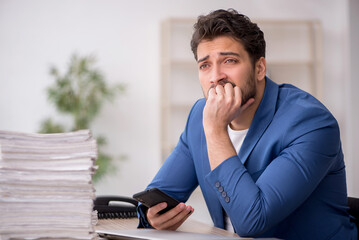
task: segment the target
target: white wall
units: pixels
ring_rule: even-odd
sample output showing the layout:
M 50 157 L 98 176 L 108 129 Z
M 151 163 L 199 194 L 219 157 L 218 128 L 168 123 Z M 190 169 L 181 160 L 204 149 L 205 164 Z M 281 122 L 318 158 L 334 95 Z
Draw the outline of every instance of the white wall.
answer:
M 359 88 L 358 74 L 359 60 L 359 45 L 358 47 L 359 39 L 359 0 L 349 0 L 349 40 L 348 49 L 350 56 L 349 67 L 350 65 L 350 82 L 347 86 L 349 87 L 347 92 L 349 97 L 346 105 L 351 106 L 347 111 L 348 141 L 348 151 L 346 156 L 351 160 L 350 164 L 350 168 L 348 168 L 348 176 L 351 181 L 349 187 L 349 192 L 351 195 L 359 197 L 359 176 L 358 172 L 359 168 L 359 153 L 358 149 L 359 143 L 359 129 L 358 125 L 359 119 L 359 96 L 358 92 Z
M 49 0 L 0 0 L 0 129 L 30 132 L 37 131 L 41 120 L 50 115 L 55 116 L 53 107 L 47 103 L 45 88 L 51 84 L 53 80 L 48 73 L 49 66 L 53 64 L 64 69 L 72 52 L 87 54 L 93 53 L 98 56 L 99 64 L 110 83 L 122 82 L 127 84 L 128 88 L 125 95 L 120 97 L 112 104 L 107 104 L 95 124 L 92 132 L 107 135 L 109 143 L 107 150 L 114 155 L 126 155 L 128 159 L 117 163 L 119 170 L 116 175 L 107 177 L 96 185 L 99 194 L 117 194 L 130 195 L 143 189 L 152 178 L 160 165 L 159 124 L 159 88 L 160 68 L 159 63 L 160 21 L 169 17 L 195 17 L 215 9 L 232 7 L 254 19 L 319 19 L 323 25 L 323 101 L 340 122 L 343 145 L 347 157 L 349 194 L 359 193 L 353 168 L 358 172 L 359 166 L 353 159 L 358 157 L 358 153 L 354 153 L 355 146 L 349 147 L 349 143 L 354 137 L 348 133 L 354 130 L 358 133 L 358 126 L 346 120 L 349 112 L 355 113 L 355 119 L 359 120 L 357 107 L 350 100 L 350 96 L 358 100 L 354 95 L 359 88 L 357 81 L 349 80 L 350 63 L 349 48 L 349 29 L 355 26 L 349 24 L 348 11 L 348 1 L 338 0 L 297 1 L 275 0 L 231 0 L 221 1 L 213 0 L 179 1 L 157 0 L 148 1 L 144 0 L 90 0 L 65 0 L 61 1 Z M 191 51 L 189 47 L 183 51 Z

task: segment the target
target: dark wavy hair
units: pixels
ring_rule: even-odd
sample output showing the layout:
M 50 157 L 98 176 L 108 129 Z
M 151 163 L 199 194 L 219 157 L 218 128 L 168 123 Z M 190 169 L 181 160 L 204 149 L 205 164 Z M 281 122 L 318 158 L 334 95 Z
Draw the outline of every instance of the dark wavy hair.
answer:
M 266 45 L 263 33 L 257 25 L 258 24 L 252 22 L 247 16 L 240 14 L 234 9 L 225 10 L 221 9 L 212 12 L 207 15 L 202 15 L 198 17 L 197 21 L 194 25 L 194 31 L 191 42 L 191 48 L 195 58 L 197 61 L 197 50 L 199 43 L 203 40 L 212 40 L 217 37 L 222 36 L 229 36 L 240 42 L 248 53 L 251 59 L 253 67 L 255 66 L 255 62 L 261 57 L 265 57 L 265 51 Z

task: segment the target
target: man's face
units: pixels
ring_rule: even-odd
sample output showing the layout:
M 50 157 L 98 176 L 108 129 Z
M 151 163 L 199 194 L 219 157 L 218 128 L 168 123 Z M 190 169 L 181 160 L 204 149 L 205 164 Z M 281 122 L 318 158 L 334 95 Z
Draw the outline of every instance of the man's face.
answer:
M 209 89 L 218 85 L 218 84 L 223 85 L 228 82 L 239 87 L 241 89 L 242 97 L 242 106 L 249 99 L 255 97 L 256 93 L 256 81 L 253 67 L 251 63 L 251 60 L 247 52 L 244 48 L 242 44 L 230 37 L 225 36 L 221 36 L 211 40 L 202 40 L 199 44 L 197 49 L 199 77 L 203 92 L 206 99 L 207 99 Z

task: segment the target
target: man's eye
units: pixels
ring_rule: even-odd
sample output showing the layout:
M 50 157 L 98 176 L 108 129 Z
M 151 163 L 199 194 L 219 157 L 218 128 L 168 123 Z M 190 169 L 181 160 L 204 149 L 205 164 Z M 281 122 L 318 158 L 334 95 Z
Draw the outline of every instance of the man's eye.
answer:
M 238 61 L 235 59 L 228 59 L 224 62 L 229 63 L 235 63 Z
M 208 64 L 204 64 L 200 65 L 199 69 L 202 69 L 200 70 L 204 69 L 208 67 Z

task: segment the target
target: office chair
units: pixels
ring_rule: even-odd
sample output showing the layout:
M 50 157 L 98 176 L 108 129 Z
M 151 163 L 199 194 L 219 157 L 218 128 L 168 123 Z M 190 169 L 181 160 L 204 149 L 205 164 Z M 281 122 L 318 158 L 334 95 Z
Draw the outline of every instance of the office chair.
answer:
M 359 232 L 359 198 L 348 197 L 348 204 L 349 208 L 348 213 L 355 218 L 353 221 L 356 225 Z M 358 237 L 359 239 L 359 236 Z

